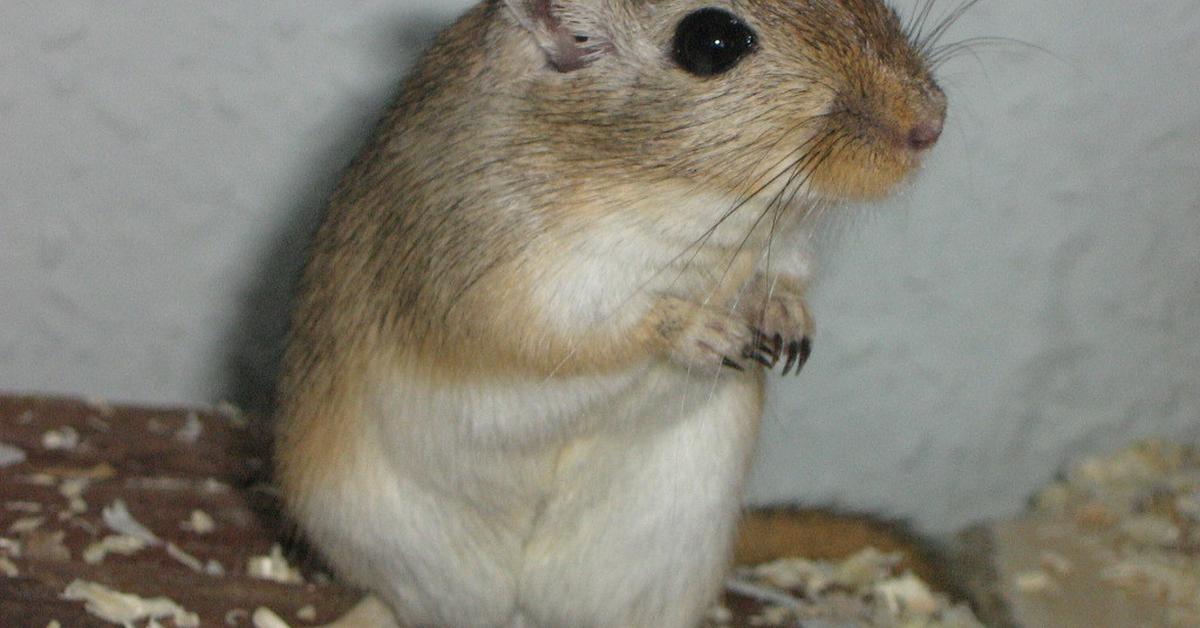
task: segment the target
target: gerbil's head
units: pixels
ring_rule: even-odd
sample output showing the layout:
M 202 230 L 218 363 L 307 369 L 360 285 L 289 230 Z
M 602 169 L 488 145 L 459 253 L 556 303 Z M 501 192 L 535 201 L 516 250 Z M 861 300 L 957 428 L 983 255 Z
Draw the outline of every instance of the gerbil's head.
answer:
M 525 64 L 524 121 L 571 163 L 616 164 L 625 176 L 689 178 L 714 191 L 742 196 L 772 184 L 798 196 L 829 199 L 871 199 L 886 195 L 915 170 L 941 134 L 947 99 L 933 79 L 923 55 L 892 9 L 879 0 L 504 0 L 513 24 L 519 24 L 520 42 L 514 53 L 518 63 Z

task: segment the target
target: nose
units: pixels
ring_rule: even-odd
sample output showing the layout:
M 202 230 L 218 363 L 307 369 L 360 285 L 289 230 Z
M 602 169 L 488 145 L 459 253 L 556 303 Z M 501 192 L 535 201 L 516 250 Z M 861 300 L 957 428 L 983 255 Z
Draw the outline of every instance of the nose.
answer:
M 943 122 L 941 118 L 935 120 L 923 121 L 918 123 L 911 128 L 907 136 L 908 146 L 915 151 L 923 151 L 933 146 L 938 140 L 942 132 Z

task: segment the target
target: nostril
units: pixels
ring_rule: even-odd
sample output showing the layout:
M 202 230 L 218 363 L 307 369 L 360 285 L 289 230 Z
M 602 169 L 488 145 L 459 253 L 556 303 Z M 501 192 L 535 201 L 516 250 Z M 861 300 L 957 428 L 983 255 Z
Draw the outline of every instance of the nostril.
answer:
M 942 124 L 931 124 L 923 122 L 914 126 L 909 133 L 907 139 L 910 148 L 917 151 L 921 151 L 932 147 L 940 137 L 942 130 Z

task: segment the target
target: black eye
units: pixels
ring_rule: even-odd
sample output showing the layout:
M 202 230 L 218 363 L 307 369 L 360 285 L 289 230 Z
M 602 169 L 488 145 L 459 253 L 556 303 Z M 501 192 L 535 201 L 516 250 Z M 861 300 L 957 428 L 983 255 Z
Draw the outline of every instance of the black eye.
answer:
M 705 8 L 687 15 L 677 27 L 673 45 L 673 55 L 676 62 L 689 73 L 700 76 L 710 76 L 722 73 L 732 68 L 744 56 L 756 48 L 756 33 L 732 13 L 716 8 Z

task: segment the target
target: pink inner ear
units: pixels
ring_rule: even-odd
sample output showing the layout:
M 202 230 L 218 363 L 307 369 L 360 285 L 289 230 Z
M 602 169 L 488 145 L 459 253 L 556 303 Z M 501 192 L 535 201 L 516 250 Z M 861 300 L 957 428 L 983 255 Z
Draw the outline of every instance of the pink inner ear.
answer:
M 585 53 L 576 40 L 575 35 L 560 27 L 558 30 L 552 32 L 554 50 L 549 51 L 550 64 L 558 71 L 564 73 L 574 71 L 586 66 Z
M 580 69 L 588 64 L 586 58 L 589 50 L 604 50 L 591 44 L 586 48 L 582 46 L 575 33 L 569 31 L 554 13 L 552 0 L 527 0 L 526 5 L 535 28 L 542 30 L 542 36 L 538 37 L 548 57 L 549 64 L 556 70 L 565 73 Z
M 553 24 L 558 24 L 558 19 L 552 14 L 552 0 L 533 0 L 529 3 L 530 13 L 531 17 L 549 26 Z

